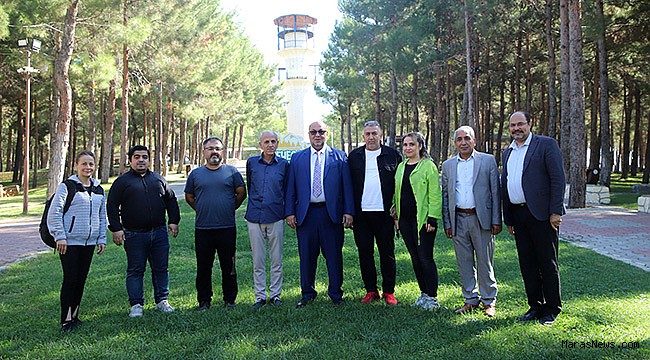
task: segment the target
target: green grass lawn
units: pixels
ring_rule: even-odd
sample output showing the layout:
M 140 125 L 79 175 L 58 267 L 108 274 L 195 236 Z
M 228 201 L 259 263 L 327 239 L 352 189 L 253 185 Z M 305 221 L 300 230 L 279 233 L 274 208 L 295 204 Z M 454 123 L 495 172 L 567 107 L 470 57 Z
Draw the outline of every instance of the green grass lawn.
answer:
M 625 179 L 621 179 L 621 174 L 612 174 L 610 186 L 610 190 L 611 206 L 618 206 L 634 210 L 638 210 L 638 200 L 639 194 L 632 192 L 632 186 L 636 184 L 640 184 L 642 179 L 642 175 L 634 177 L 630 176 Z
M 452 243 L 439 232 L 435 252 L 440 275 L 439 299 L 442 305 L 440 311 L 426 312 L 410 307 L 419 294 L 407 251 L 401 240 L 396 241 L 398 306 L 390 307 L 380 302 L 367 305 L 358 302 L 365 293 L 362 287 L 356 250 L 351 232 L 347 230 L 344 251 L 344 306 L 334 307 L 326 296 L 327 281 L 326 270 L 322 257 L 317 272 L 318 300 L 303 309 L 294 309 L 300 297 L 298 261 L 295 232 L 287 227 L 284 255 L 284 305 L 253 310 L 252 260 L 244 221 L 239 220 L 237 256 L 239 291 L 237 310 L 227 310 L 221 306 L 220 271 L 215 263 L 213 308 L 200 314 L 192 310 L 196 305 L 193 229 L 194 213 L 181 201 L 182 220 L 180 238 L 172 240 L 170 264 L 171 291 L 170 302 L 176 310 L 172 315 L 153 311 L 150 273 L 145 274 L 145 317 L 130 320 L 125 283 L 126 258 L 123 249 L 110 244 L 105 254 L 94 258 L 80 312 L 84 325 L 72 333 L 62 335 L 59 331 L 59 292 L 62 274 L 58 257 L 49 253 L 16 264 L 0 273 L 0 358 L 124 359 L 141 358 L 222 358 L 226 359 L 273 358 L 344 358 L 535 359 L 563 358 L 592 359 L 596 358 L 625 359 L 650 358 L 650 273 L 563 242 L 559 250 L 563 290 L 564 310 L 553 328 L 533 323 L 519 323 L 515 319 L 527 310 L 526 302 L 513 239 L 504 233 L 498 237 L 495 255 L 495 270 L 500 289 L 496 318 L 489 319 L 480 312 L 462 316 L 454 315 L 453 310 L 463 304 Z M 592 342 L 613 343 L 614 348 L 579 348 Z M 629 342 L 639 344 L 637 350 L 618 347 Z M 241 208 L 237 219 L 244 218 Z

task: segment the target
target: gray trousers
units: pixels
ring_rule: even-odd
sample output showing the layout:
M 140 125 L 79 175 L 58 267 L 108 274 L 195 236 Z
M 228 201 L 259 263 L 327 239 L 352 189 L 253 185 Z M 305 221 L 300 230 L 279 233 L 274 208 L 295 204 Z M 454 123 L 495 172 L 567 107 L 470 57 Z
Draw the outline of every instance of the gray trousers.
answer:
M 261 300 L 266 300 L 266 273 L 267 241 L 268 243 L 268 251 L 271 263 L 270 270 L 270 278 L 269 293 L 271 299 L 275 297 L 280 297 L 281 293 L 283 278 L 283 270 L 282 263 L 284 232 L 284 221 L 281 220 L 274 223 L 262 224 L 247 222 L 249 236 L 251 247 L 253 262 L 253 273 L 256 301 Z
M 456 214 L 456 230 L 454 238 L 454 245 L 458 267 L 462 285 L 462 292 L 466 303 L 477 306 L 480 301 L 485 305 L 494 305 L 496 301 L 497 289 L 496 279 L 494 275 L 493 258 L 495 242 L 490 230 L 485 230 L 481 228 L 476 214 L 457 213 Z M 478 274 L 478 287 L 477 284 L 477 272 Z

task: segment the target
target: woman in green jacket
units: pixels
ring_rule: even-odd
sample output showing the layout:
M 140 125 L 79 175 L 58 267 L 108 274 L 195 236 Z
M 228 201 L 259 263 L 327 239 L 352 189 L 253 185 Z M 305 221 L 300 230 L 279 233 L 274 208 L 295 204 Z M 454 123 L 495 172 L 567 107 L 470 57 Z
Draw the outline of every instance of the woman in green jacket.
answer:
M 426 310 L 439 309 L 440 305 L 437 300 L 438 278 L 437 268 L 433 256 L 434 241 L 437 229 L 437 219 L 441 219 L 442 196 L 439 184 L 439 174 L 436 166 L 427 153 L 423 136 L 419 133 L 410 133 L 404 136 L 402 143 L 405 160 L 398 166 L 395 177 L 396 185 L 393 202 L 396 212 L 396 227 L 403 237 L 411 258 L 414 270 L 421 292 L 421 297 L 412 305 Z

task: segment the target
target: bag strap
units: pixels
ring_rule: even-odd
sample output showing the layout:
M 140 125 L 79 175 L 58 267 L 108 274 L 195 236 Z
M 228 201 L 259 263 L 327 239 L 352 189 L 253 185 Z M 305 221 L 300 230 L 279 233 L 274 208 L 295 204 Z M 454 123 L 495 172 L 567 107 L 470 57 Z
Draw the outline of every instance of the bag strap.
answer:
M 77 183 L 72 180 L 68 179 L 63 182 L 66 185 L 67 189 L 67 195 L 65 205 L 64 203 L 63 213 L 66 213 L 70 207 L 73 199 L 76 194 L 77 190 Z

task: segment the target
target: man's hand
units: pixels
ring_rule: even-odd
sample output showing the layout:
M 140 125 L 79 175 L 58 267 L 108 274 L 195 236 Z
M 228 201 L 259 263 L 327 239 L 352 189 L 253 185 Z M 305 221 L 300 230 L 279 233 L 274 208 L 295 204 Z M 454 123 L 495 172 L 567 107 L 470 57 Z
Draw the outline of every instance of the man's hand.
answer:
M 436 232 L 437 228 L 437 227 L 430 225 L 432 224 L 426 223 L 426 232 Z
M 103 254 L 104 251 L 106 247 L 106 244 L 98 244 L 97 247 L 97 254 L 99 255 Z
M 450 228 L 446 229 L 445 228 L 445 233 L 447 237 L 451 239 L 453 236 L 452 229 Z
M 492 224 L 491 227 L 491 233 L 492 235 L 496 235 L 500 233 L 502 230 L 502 225 Z
M 514 227 L 512 226 L 507 226 L 508 230 L 509 233 L 514 236 L 515 234 Z
M 559 227 L 562 221 L 561 215 L 557 214 L 551 214 L 549 220 L 550 223 L 552 227 L 555 231 L 559 231 Z
M 56 251 L 60 254 L 65 255 L 65 254 L 67 250 L 67 242 L 64 238 L 63 240 L 57 240 L 56 243 Z
M 123 230 L 118 230 L 120 231 L 113 232 L 113 242 L 118 246 L 122 246 L 123 242 L 125 239 L 125 235 Z
M 344 228 L 351 228 L 352 226 L 353 220 L 353 216 L 348 214 L 344 214 L 343 217 L 343 222 Z
M 295 215 L 290 215 L 286 217 L 286 221 L 287 223 L 292 229 L 296 229 L 296 219 Z
M 178 224 L 169 224 L 168 227 L 168 232 L 170 232 L 174 238 L 176 238 L 178 234 L 179 230 Z

